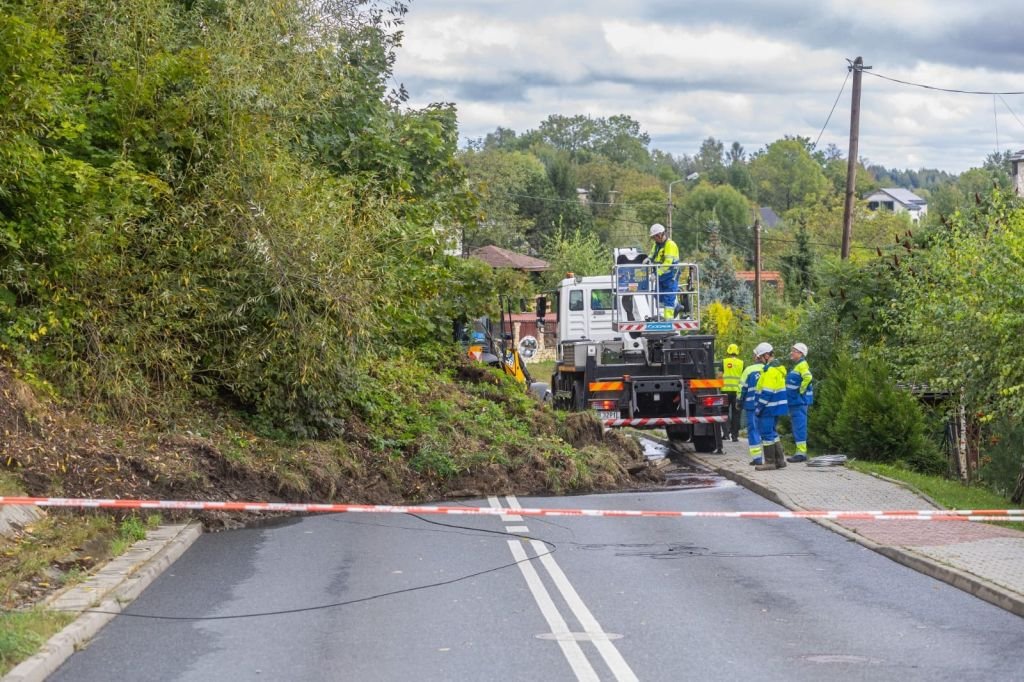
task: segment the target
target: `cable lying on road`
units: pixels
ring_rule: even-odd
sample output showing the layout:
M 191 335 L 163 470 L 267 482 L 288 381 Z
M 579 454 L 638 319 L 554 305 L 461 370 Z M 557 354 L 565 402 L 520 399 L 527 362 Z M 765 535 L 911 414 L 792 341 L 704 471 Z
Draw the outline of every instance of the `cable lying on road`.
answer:
M 812 467 L 843 466 L 847 461 L 847 456 L 840 454 L 835 454 L 831 455 L 823 455 L 815 457 L 807 461 L 805 465 Z
M 348 600 L 295 608 L 212 616 L 170 615 L 130 612 L 121 610 L 111 611 L 98 608 L 67 610 L 72 613 L 86 613 L 111 615 L 146 620 L 177 621 L 216 621 L 258 618 L 303 613 L 331 609 L 369 602 L 380 599 L 454 584 L 516 566 L 522 563 L 539 560 L 557 551 L 557 545 L 548 540 L 527 534 L 442 523 L 412 514 L 408 515 L 426 523 L 452 529 L 464 530 L 534 541 L 545 545 L 548 549 L 544 553 L 445 580 L 361 597 Z M 0 610 L 0 614 L 9 612 Z
M 593 517 L 773 519 L 886 520 L 965 521 L 1024 521 L 1024 509 L 946 510 L 942 509 L 904 510 L 718 511 L 633 510 L 554 508 L 515 508 L 514 513 L 521 516 L 542 517 Z M 217 511 L 319 513 L 385 513 L 439 515 L 501 515 L 510 513 L 506 508 L 430 505 L 390 505 L 198 501 L 162 500 L 126 500 L 71 498 L 44 498 L 0 496 L 0 505 L 23 506 L 131 509 L 163 509 Z

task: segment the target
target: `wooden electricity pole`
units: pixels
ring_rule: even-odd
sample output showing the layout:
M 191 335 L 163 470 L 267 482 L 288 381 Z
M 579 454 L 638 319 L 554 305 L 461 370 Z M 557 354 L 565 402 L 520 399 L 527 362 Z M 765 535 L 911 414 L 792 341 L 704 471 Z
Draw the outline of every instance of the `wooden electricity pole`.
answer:
M 754 238 L 754 293 L 755 321 L 759 322 L 761 318 L 761 246 L 760 223 L 759 218 L 756 218 L 753 226 Z
M 850 67 L 853 71 L 853 77 L 851 111 L 851 119 L 849 140 L 848 166 L 844 210 L 841 257 L 844 261 L 849 257 L 852 230 L 853 210 L 856 187 L 856 169 L 858 158 L 860 108 L 862 73 L 864 68 L 862 59 L 859 55 Z

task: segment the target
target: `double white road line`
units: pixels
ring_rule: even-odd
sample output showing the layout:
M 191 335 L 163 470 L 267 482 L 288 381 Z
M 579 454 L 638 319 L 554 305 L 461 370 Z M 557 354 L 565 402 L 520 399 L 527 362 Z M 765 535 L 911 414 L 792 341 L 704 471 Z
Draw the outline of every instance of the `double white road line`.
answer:
M 578 680 L 597 682 L 600 678 L 580 643 L 592 643 L 616 681 L 624 682 L 639 680 L 612 641 L 582 600 L 544 543 L 534 540 L 508 540 L 509 548 L 543 616 L 551 629 L 551 638 L 557 642 Z M 582 631 L 571 630 L 526 551 L 528 545 L 546 571 L 552 583 L 581 627 Z M 506 532 L 527 534 L 529 530 L 515 510 L 521 508 L 515 496 L 504 496 L 510 513 L 501 515 L 501 520 L 506 523 Z M 489 505 L 495 509 L 503 509 L 498 497 L 488 497 Z

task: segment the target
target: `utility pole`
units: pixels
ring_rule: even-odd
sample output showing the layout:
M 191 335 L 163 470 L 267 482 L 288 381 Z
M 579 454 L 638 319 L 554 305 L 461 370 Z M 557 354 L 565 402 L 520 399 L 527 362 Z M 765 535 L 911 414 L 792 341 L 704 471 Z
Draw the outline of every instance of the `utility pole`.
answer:
M 667 219 L 667 231 L 669 238 L 672 238 L 673 214 L 672 191 L 673 185 L 685 180 L 677 180 L 669 183 L 668 186 Z
M 754 293 L 755 321 L 759 322 L 761 318 L 761 230 L 759 218 L 755 218 L 753 229 L 754 235 Z
M 858 157 L 860 108 L 862 72 L 866 68 L 872 67 L 864 67 L 862 57 L 858 56 L 849 68 L 853 70 L 853 77 L 849 142 L 848 165 L 844 212 L 841 254 L 841 258 L 845 261 L 849 256 L 852 230 L 853 209 L 856 187 L 856 168 Z

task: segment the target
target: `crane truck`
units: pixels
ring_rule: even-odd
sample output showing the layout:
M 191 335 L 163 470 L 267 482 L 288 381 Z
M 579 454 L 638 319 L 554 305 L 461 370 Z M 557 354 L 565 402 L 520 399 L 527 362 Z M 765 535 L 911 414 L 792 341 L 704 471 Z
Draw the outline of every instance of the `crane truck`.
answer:
M 615 249 L 612 275 L 577 277 L 570 274 L 559 283 L 556 296 L 557 338 L 556 363 L 551 382 L 554 406 L 577 411 L 592 410 L 606 427 L 664 428 L 670 442 L 690 442 L 698 453 L 721 450 L 720 424 L 727 420 L 727 399 L 721 392 L 723 384 L 714 365 L 714 336 L 700 333 L 699 267 L 693 262 L 666 266 L 675 269 L 678 292 L 659 289 L 659 267 L 665 281 L 664 266 L 655 265 L 640 249 Z M 544 317 L 546 299 L 538 306 L 538 315 Z

